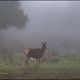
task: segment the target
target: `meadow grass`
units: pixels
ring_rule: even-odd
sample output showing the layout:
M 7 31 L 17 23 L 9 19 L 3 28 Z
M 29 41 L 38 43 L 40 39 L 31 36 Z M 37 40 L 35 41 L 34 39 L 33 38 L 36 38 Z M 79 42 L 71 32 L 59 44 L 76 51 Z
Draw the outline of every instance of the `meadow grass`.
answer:
M 65 76 L 67 76 L 66 78 L 72 78 L 77 79 L 75 78 L 80 78 L 79 75 L 80 77 L 80 72 L 79 74 L 80 70 L 80 61 L 79 56 L 77 59 L 73 60 L 70 59 L 72 58 L 66 59 L 64 58 L 59 60 L 56 64 L 56 62 L 51 63 L 47 62 L 44 62 L 40 63 L 40 67 L 39 68 L 37 63 L 37 68 L 34 63 L 30 63 L 29 66 L 29 68 L 27 69 L 24 64 L 24 57 L 20 55 L 16 55 L 18 56 L 15 56 L 14 61 L 13 63 L 9 62 L 6 63 L 5 61 L 1 60 L 0 61 L 0 75 L 7 75 L 10 74 L 10 76 L 7 77 L 14 76 L 16 78 L 30 78 L 28 79 L 35 78 L 43 78 L 41 79 L 48 78 L 46 79 L 51 78 L 65 78 Z M 6 78 L 6 76 L 2 77 L 4 78 Z M 2 76 L 0 76 L 1 79 Z

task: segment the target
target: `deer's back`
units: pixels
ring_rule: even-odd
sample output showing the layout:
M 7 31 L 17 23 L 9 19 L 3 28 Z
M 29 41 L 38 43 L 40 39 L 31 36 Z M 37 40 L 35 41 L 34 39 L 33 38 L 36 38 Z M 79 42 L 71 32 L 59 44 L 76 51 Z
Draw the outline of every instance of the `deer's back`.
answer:
M 43 52 L 42 49 L 36 48 L 38 49 L 29 49 L 29 51 L 27 55 L 34 58 L 38 58 L 42 56 Z

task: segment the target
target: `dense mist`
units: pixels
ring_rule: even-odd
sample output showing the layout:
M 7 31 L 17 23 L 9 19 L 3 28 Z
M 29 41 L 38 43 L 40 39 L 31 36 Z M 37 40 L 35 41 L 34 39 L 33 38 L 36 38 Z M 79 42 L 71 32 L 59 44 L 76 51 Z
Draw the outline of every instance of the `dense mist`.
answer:
M 54 50 L 58 51 L 59 54 L 67 54 L 78 53 L 80 50 L 80 35 L 79 37 L 80 31 L 79 32 L 80 28 L 80 2 L 76 1 L 20 1 L 21 7 L 24 11 L 24 14 L 28 14 L 30 20 L 27 24 L 25 29 L 19 30 L 15 28 L 10 28 L 7 30 L 2 30 L 1 34 L 2 34 L 3 38 L 2 36 L 2 42 L 7 45 L 10 44 L 8 45 L 15 46 L 12 48 L 17 48 L 22 47 L 18 50 L 22 50 L 23 53 L 25 47 L 28 48 L 40 48 L 41 46 L 41 40 L 42 42 L 47 41 L 47 49 Z
M 0 1 L 0 79 L 80 79 L 80 1 L 22 1 L 19 0 L 15 1 Z

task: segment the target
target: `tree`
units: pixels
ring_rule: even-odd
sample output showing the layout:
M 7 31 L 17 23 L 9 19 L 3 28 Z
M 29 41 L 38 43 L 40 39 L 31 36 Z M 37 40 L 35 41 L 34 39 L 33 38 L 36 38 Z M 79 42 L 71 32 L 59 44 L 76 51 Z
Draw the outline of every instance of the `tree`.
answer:
M 24 15 L 24 13 L 22 9 L 20 7 L 20 3 L 17 1 L 0 1 L 0 29 L 8 29 L 10 27 L 17 27 L 15 28 L 21 29 L 25 28 L 26 22 L 28 22 L 28 15 Z
M 20 3 L 17 1 L 0 1 L 0 34 L 1 32 L 0 36 L 0 44 L 1 42 L 0 47 L 0 51 L 2 54 L 3 52 L 5 56 L 5 53 L 7 56 L 8 52 L 9 51 L 10 51 L 8 48 L 8 44 L 6 48 L 5 46 L 2 47 L 3 44 L 1 44 L 5 42 L 1 40 L 2 36 L 1 35 L 2 35 L 1 31 L 2 29 L 5 30 L 11 27 L 17 28 L 20 29 L 24 29 L 25 28 L 28 21 L 29 21 L 28 16 L 29 15 L 25 15 L 23 11 L 20 7 Z

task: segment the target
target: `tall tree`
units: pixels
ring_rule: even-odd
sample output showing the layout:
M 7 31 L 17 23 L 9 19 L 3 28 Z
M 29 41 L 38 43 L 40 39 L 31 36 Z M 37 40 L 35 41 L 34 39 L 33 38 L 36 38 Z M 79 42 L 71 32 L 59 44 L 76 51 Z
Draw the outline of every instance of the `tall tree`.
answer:
M 2 38 L 1 34 L 2 36 L 1 30 L 4 29 L 5 30 L 11 27 L 14 27 L 20 29 L 24 29 L 25 28 L 28 21 L 29 21 L 28 16 L 29 15 L 25 15 L 23 11 L 20 7 L 20 5 L 19 1 L 0 1 L 0 48 L 0 52 L 5 53 L 2 55 L 7 56 L 4 54 L 8 54 L 10 52 L 7 52 L 11 50 L 7 49 L 8 48 L 8 44 L 7 47 L 3 46 L 2 48 L 2 43 L 4 42 L 1 38 Z
M 21 29 L 25 28 L 26 23 L 28 20 L 28 15 L 24 15 L 24 13 L 22 9 L 20 7 L 20 3 L 17 1 L 0 1 L 0 29 L 8 29 L 10 27 L 15 27 L 19 29 Z

